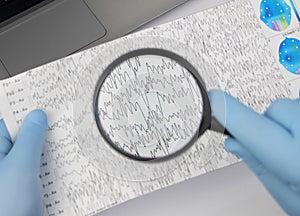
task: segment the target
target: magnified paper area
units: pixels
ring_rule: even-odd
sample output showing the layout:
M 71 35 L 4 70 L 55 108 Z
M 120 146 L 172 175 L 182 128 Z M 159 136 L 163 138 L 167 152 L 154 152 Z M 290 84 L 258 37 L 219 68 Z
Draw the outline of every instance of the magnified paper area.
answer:
M 108 136 L 111 145 L 127 155 L 143 159 L 158 158 L 171 155 L 177 152 L 187 145 L 197 133 L 202 121 L 203 105 L 202 97 L 200 89 L 191 73 L 174 60 L 166 57 L 155 55 L 143 55 L 131 58 L 123 62 L 115 68 L 106 78 L 102 84 L 98 99 L 98 113 L 101 126 L 105 132 L 104 136 Z
M 201 74 L 201 78 L 208 89 L 218 86 L 219 80 L 214 70 L 202 56 L 202 53 L 197 52 L 184 44 L 172 39 L 160 37 L 144 36 L 112 44 L 108 47 L 104 47 L 99 54 L 94 56 L 84 73 L 80 73 L 80 81 L 76 87 L 77 93 L 77 98 L 74 105 L 74 110 L 75 128 L 78 140 L 78 144 L 84 157 L 100 172 L 104 174 L 120 181 L 140 182 L 151 181 L 160 181 L 158 179 L 173 178 L 173 174 L 179 172 L 185 164 L 191 164 L 200 169 L 206 166 L 213 156 L 214 150 L 212 143 L 222 143 L 221 136 L 210 136 L 209 130 L 195 142 L 191 142 L 191 148 L 181 154 L 167 160 L 155 160 L 155 163 L 150 163 L 134 160 L 126 156 L 134 157 L 134 153 L 130 154 L 126 152 L 127 156 L 118 148 L 108 143 L 107 133 L 102 126 L 101 133 L 98 126 L 103 124 L 97 124 L 96 119 L 98 119 L 97 113 L 101 114 L 97 108 L 98 102 L 97 96 L 104 81 L 114 68 L 123 61 L 125 65 L 129 63 L 132 65 L 127 68 L 136 67 L 136 61 L 126 61 L 123 59 L 132 57 L 132 51 L 141 55 L 139 50 L 145 50 L 149 49 L 149 54 L 152 53 L 151 49 L 162 50 L 161 54 L 172 53 L 185 59 Z M 136 120 L 132 114 L 129 118 L 125 117 L 120 122 L 124 124 Z M 139 74 L 139 80 L 146 81 L 147 71 Z M 122 84 L 123 93 L 128 86 L 124 82 L 118 83 L 120 89 Z M 175 81 L 174 88 L 178 90 L 182 87 L 181 83 Z M 161 87 L 157 83 L 151 89 L 159 91 Z M 140 102 L 142 97 L 132 97 L 132 100 Z M 127 138 L 122 135 L 116 136 L 119 141 Z M 149 92 L 149 98 L 154 100 L 154 94 Z M 132 69 L 126 72 L 131 73 L 130 77 L 134 77 Z M 119 94 L 119 90 L 114 90 L 114 94 Z M 162 74 L 157 81 L 162 81 Z M 99 105 L 99 109 L 105 106 Z M 137 88 L 135 82 L 133 87 Z M 111 103 L 111 96 L 108 101 Z M 158 51 L 155 55 L 160 55 Z M 161 67 L 165 65 L 160 63 Z M 184 105 L 181 102 L 179 106 Z M 118 76 L 123 73 L 119 72 Z M 142 87 L 138 87 L 144 91 Z

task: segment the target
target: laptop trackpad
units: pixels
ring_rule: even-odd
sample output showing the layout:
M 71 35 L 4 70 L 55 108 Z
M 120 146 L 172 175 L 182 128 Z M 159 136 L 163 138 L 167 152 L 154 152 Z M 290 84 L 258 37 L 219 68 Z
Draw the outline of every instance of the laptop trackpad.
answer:
M 84 3 L 82 0 L 66 0 L 59 4 L 53 6 L 47 10 L 33 16 L 20 25 L 16 25 L 7 31 L 0 33 L 0 58 L 10 74 L 14 75 L 29 69 L 68 55 L 96 40 L 104 36 L 106 31 L 102 25 L 94 16 Z

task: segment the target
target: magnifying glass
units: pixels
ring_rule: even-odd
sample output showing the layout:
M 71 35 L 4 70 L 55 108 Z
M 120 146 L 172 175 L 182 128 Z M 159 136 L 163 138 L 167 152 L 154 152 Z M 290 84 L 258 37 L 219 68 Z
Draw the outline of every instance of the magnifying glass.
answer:
M 126 53 L 112 62 L 104 71 L 100 77 L 95 91 L 93 105 L 95 118 L 99 131 L 109 145 L 119 153 L 134 160 L 143 161 L 157 161 L 169 159 L 175 157 L 189 149 L 208 129 L 223 133 L 230 136 L 223 126 L 212 117 L 210 104 L 206 88 L 203 80 L 201 76 L 201 71 L 197 71 L 194 66 L 182 57 L 172 52 L 166 50 L 154 48 L 147 48 L 145 49 L 139 49 Z

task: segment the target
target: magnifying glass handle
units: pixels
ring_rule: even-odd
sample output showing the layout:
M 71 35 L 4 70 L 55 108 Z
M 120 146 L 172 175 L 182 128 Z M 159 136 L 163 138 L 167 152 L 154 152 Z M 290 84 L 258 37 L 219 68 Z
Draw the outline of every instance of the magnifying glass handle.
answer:
M 211 123 L 210 130 L 214 130 L 213 131 L 221 133 L 228 136 L 233 137 L 229 131 L 218 121 L 213 117 L 212 118 Z

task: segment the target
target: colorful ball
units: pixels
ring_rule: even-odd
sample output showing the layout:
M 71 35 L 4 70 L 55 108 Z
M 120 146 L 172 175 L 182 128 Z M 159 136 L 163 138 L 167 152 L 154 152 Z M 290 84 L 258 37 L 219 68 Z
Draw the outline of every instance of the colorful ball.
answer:
M 271 29 L 275 31 L 279 31 L 279 32 L 283 31 L 287 29 L 291 23 L 291 7 L 283 0 L 262 0 L 260 7 L 260 19 Z
M 300 40 L 296 38 L 287 38 L 280 44 L 279 51 L 279 60 L 282 65 L 290 72 L 295 74 L 299 74 L 300 76 Z

